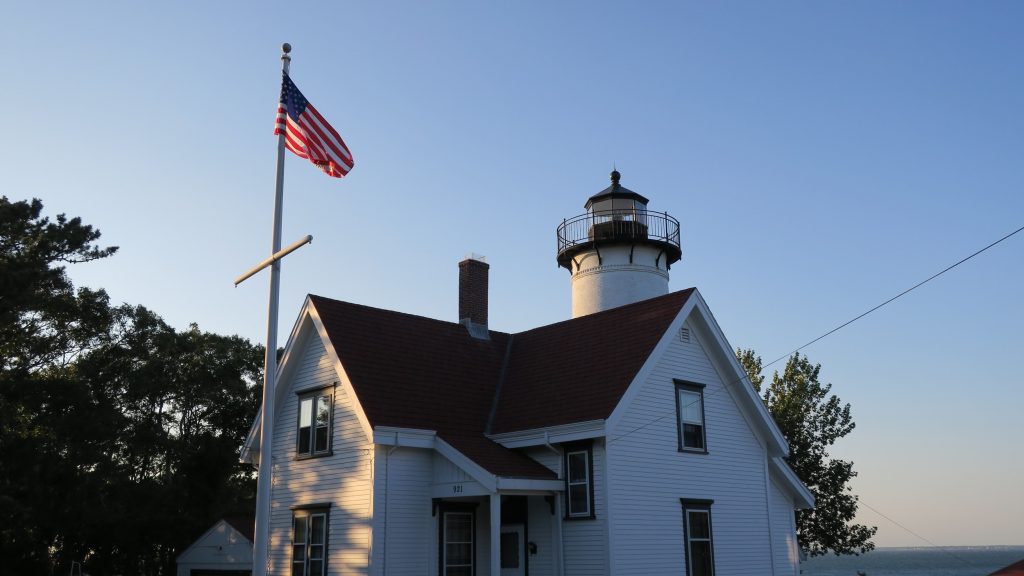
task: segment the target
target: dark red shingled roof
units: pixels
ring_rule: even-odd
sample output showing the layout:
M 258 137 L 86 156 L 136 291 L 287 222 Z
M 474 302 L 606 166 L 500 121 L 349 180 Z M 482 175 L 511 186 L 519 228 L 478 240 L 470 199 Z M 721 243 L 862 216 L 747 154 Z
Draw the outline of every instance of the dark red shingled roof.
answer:
M 1024 576 L 1024 560 L 1022 560 L 991 573 L 990 576 Z
M 311 300 L 324 325 L 330 341 L 348 375 L 360 403 L 372 425 L 435 430 L 440 438 L 492 473 L 505 477 L 554 478 L 553 472 L 527 457 L 485 438 L 497 390 L 501 392 L 490 428 L 495 433 L 607 418 L 692 291 L 691 289 L 513 335 L 491 331 L 489 340 L 475 339 L 459 324 L 348 303 L 311 295 Z
M 255 518 L 252 516 L 231 516 L 223 518 L 225 522 L 226 522 L 250 541 L 250 542 L 254 542 L 254 528 Z
M 506 380 L 501 389 L 498 410 L 491 427 L 492 434 L 608 418 L 621 397 L 692 292 L 692 288 L 686 290 L 558 323 L 514 335 L 511 360 Z
M 491 340 L 472 339 L 463 325 L 317 297 L 310 296 L 371 425 L 435 430 L 439 437 L 492 473 L 505 477 L 556 478 L 551 471 L 528 457 L 503 447 L 483 436 L 506 349 L 508 334 L 490 332 Z

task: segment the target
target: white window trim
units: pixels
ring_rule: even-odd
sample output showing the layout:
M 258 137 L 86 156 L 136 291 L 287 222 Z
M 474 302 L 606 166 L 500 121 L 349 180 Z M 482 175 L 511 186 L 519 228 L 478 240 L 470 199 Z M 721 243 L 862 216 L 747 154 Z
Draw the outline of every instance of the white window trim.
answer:
M 679 451 L 691 453 L 708 453 L 708 440 L 704 390 L 706 385 L 676 379 L 674 382 L 675 386 L 677 419 L 678 447 Z M 700 421 L 684 420 L 684 393 L 697 394 L 699 398 L 700 410 Z M 700 447 L 694 446 L 687 446 L 685 442 L 685 428 L 687 424 L 700 427 L 702 445 Z
M 573 444 L 565 445 L 565 485 L 566 519 L 590 519 L 595 517 L 594 504 L 593 465 L 593 454 L 592 445 L 588 443 L 587 445 Z M 585 461 L 584 466 L 585 478 L 581 481 L 572 481 L 572 475 L 570 471 L 571 456 L 576 454 L 583 454 Z M 586 501 L 587 505 L 585 511 L 572 510 L 571 486 L 585 486 Z

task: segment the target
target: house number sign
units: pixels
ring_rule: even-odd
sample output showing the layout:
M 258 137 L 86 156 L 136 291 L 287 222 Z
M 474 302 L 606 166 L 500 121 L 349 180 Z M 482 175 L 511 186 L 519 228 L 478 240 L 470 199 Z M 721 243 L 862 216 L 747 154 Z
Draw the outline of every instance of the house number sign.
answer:
M 463 491 L 463 485 L 461 484 L 456 484 L 452 486 L 452 492 L 456 494 L 464 492 Z

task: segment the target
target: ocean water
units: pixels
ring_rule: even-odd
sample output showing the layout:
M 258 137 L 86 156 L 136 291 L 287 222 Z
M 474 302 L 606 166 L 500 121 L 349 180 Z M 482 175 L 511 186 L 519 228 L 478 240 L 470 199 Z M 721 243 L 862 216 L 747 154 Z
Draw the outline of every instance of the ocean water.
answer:
M 980 546 L 976 547 L 952 547 L 880 548 L 860 556 L 830 556 L 810 558 L 801 564 L 802 574 L 808 576 L 855 576 L 861 573 L 867 576 L 986 576 L 999 569 L 1024 559 L 1024 546 Z

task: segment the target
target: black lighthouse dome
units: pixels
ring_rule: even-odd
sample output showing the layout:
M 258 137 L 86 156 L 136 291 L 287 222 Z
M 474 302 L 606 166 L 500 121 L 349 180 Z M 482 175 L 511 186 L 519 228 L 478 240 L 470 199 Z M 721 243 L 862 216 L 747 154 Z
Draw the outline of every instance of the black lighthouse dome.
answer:
M 678 220 L 666 214 L 647 210 L 648 199 L 620 184 L 621 174 L 614 169 L 610 175 L 611 185 L 589 198 L 585 205 L 586 213 L 564 221 L 557 229 L 558 245 L 557 261 L 559 265 L 574 273 L 573 264 L 575 256 L 585 251 L 600 250 L 600 246 L 613 244 L 650 245 L 658 248 L 665 268 L 681 259 L 681 250 Z

